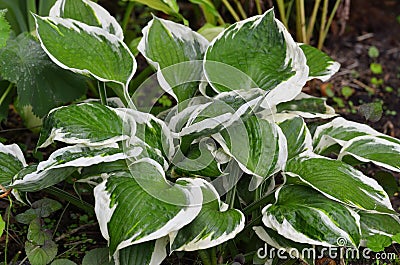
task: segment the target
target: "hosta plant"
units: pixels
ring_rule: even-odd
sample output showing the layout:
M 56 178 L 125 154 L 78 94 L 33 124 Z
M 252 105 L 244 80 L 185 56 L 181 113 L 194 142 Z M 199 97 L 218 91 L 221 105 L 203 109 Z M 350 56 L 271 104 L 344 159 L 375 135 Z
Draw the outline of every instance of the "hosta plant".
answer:
M 59 67 L 94 78 L 124 92 L 125 97 L 121 100 L 102 98 L 101 103 L 93 101 L 53 109 L 45 118 L 37 148 L 43 148 L 60 141 L 66 146 L 53 152 L 48 159 L 36 165 L 27 165 L 17 145 L 1 145 L 1 184 L 18 196 L 57 184 L 75 172 L 79 172 L 79 181 L 94 185 L 95 210 L 102 235 L 108 242 L 109 257 L 117 264 L 160 264 L 171 253 L 177 251 L 198 251 L 204 264 L 217 264 L 216 252 L 224 263 L 231 261 L 238 253 L 246 253 L 247 264 L 253 263 L 253 255 L 264 243 L 291 252 L 311 265 L 314 260 L 301 254 L 300 250 L 310 247 L 339 247 L 356 248 L 399 238 L 400 222 L 387 194 L 377 181 L 360 171 L 365 163 L 396 172 L 400 171 L 400 140 L 384 135 L 367 126 L 338 117 L 322 98 L 313 97 L 302 92 L 302 87 L 311 79 L 328 80 L 338 69 L 340 65 L 322 52 L 310 46 L 296 43 L 280 22 L 275 19 L 273 10 L 232 25 L 210 42 L 186 26 L 154 17 L 143 30 L 143 37 L 137 48 L 157 73 L 131 95 L 128 86 L 137 68 L 135 59 L 123 41 L 122 31 L 114 18 L 98 5 L 88 0 L 58 0 L 47 17 L 35 16 L 37 34 L 42 48 Z M 160 96 L 165 93 L 177 104 L 157 114 L 152 95 Z

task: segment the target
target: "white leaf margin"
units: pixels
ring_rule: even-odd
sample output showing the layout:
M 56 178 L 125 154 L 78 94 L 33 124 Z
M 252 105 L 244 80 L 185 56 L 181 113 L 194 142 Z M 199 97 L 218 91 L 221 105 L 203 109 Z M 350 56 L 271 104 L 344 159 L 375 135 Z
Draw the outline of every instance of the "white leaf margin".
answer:
M 193 251 L 210 248 L 218 245 L 232 239 L 239 233 L 244 229 L 245 223 L 245 217 L 243 213 L 236 209 L 234 210 L 241 214 L 241 219 L 239 225 L 232 231 L 228 235 L 226 232 L 218 238 L 213 240 L 212 237 L 214 233 L 210 233 L 210 235 L 205 238 L 197 237 L 177 249 L 173 251 Z M 201 185 L 202 188 L 210 190 L 214 195 L 218 202 L 220 212 L 224 212 L 230 209 L 228 205 L 220 200 L 220 197 L 217 191 L 213 185 L 205 180 L 199 178 L 199 183 L 203 183 Z M 174 231 L 169 234 L 170 242 L 170 246 L 172 249 L 172 245 L 179 231 Z
M 122 28 L 114 17 L 110 15 L 108 11 L 101 6 L 94 2 L 89 0 L 80 0 L 92 9 L 98 21 L 102 26 L 103 29 L 109 32 L 110 27 L 114 27 L 115 31 L 114 35 L 123 42 L 124 37 Z M 51 17 L 61 17 L 61 13 L 63 12 L 67 0 L 57 0 L 50 10 L 49 15 Z
M 1 143 L 0 144 L 0 153 L 8 154 L 11 155 L 17 159 L 22 163 L 23 167 L 26 167 L 27 165 L 25 158 L 22 151 L 18 145 L 16 144 L 5 145 Z
M 209 44 L 208 40 L 198 33 L 192 30 L 188 27 L 171 21 L 162 19 L 157 17 L 153 17 L 153 18 L 142 30 L 143 37 L 139 43 L 137 47 L 138 51 L 142 54 L 149 63 L 151 65 L 157 70 L 157 78 L 162 89 L 173 97 L 178 102 L 178 97 L 174 92 L 170 84 L 166 80 L 163 75 L 159 64 L 148 57 L 146 53 L 147 40 L 149 31 L 152 26 L 155 19 L 159 20 L 164 27 L 176 38 L 185 42 L 188 42 L 187 46 L 188 45 L 192 44 L 196 39 L 200 45 L 203 51 L 205 52 Z M 195 81 L 201 81 L 199 80 L 192 80 Z M 181 85 L 179 84 L 173 84 L 176 85 Z
M 362 162 L 371 162 L 377 165 L 395 172 L 400 172 L 400 168 L 397 168 L 385 163 L 369 159 L 363 157 L 348 151 L 346 150 L 354 143 L 358 141 L 367 140 L 370 142 L 372 142 L 386 146 L 399 154 L 400 154 L 400 145 L 382 138 L 377 137 L 368 135 L 364 135 L 366 136 L 361 136 L 354 138 L 343 145 L 338 157 L 338 160 L 342 160 L 344 156 L 349 155 L 353 156 L 353 157 Z
M 262 218 L 263 224 L 267 227 L 272 229 L 276 231 L 281 235 L 286 238 L 296 242 L 309 244 L 314 245 L 320 245 L 328 247 L 334 247 L 336 246 L 327 242 L 312 239 L 298 231 L 288 222 L 286 217 L 281 224 L 273 215 L 267 213 L 268 208 L 274 204 L 269 204 L 262 209 Z M 346 239 L 346 242 L 352 242 L 350 235 L 345 231 L 336 226 L 332 220 L 322 211 L 318 209 L 312 208 L 312 210 L 318 212 L 321 218 L 327 226 L 328 225 L 334 231 L 341 235 L 340 237 Z M 357 226 L 360 227 L 360 216 L 354 211 L 350 208 L 346 207 L 350 214 L 355 218 Z M 280 186 L 275 193 L 275 198 L 278 202 L 279 193 L 283 186 Z
M 202 181 L 198 179 L 180 178 L 176 182 L 182 181 L 190 183 L 182 189 L 186 195 L 190 206 L 183 208 L 174 218 L 169 221 L 160 229 L 138 240 L 134 240 L 135 235 L 131 238 L 124 240 L 118 244 L 116 251 L 132 245 L 158 239 L 168 235 L 169 233 L 180 229 L 194 220 L 201 210 L 203 198 L 201 190 Z M 111 202 L 109 194 L 106 190 L 106 183 L 108 178 L 113 176 L 115 174 L 109 174 L 109 176 L 101 183 L 94 188 L 94 195 L 96 199 L 95 204 L 95 211 L 99 224 L 102 235 L 108 242 L 110 238 L 108 232 L 107 225 L 111 218 L 117 206 L 117 202 L 112 208 L 108 208 Z M 167 182 L 163 168 L 155 161 L 149 158 L 143 158 L 133 163 L 141 163 L 143 162 L 148 163 L 156 167 L 158 171 L 166 182 Z

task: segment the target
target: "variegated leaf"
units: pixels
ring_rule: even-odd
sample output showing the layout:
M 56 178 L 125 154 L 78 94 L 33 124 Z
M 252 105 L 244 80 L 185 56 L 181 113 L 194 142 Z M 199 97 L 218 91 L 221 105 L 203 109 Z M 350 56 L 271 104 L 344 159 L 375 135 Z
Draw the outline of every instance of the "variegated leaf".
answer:
M 37 146 L 40 148 L 46 147 L 56 140 L 70 144 L 80 144 L 90 146 L 98 146 L 110 144 L 126 139 L 133 133 L 125 134 L 127 130 L 124 127 L 123 121 L 116 113 L 113 109 L 96 103 L 82 103 L 84 104 L 72 105 L 58 108 L 51 111 L 45 119 L 43 125 Z
M 57 150 L 46 160 L 41 162 L 36 166 L 19 173 L 11 186 L 21 191 L 33 191 L 46 188 L 60 182 L 69 176 L 73 172 L 83 167 L 87 167 L 98 164 L 112 162 L 120 160 L 124 160 L 129 157 L 129 153 L 125 152 L 121 149 L 117 147 L 104 147 L 92 148 L 80 146 L 69 146 Z M 138 155 L 141 151 L 141 149 L 136 149 L 131 151 L 131 155 Z
M 179 102 L 181 102 L 192 97 L 197 90 L 200 80 L 202 80 L 202 65 L 201 61 L 208 44 L 207 40 L 199 34 L 191 30 L 189 27 L 169 21 L 154 17 L 143 30 L 143 37 L 138 46 L 138 50 L 143 54 L 149 63 L 157 69 L 157 78 L 162 88 Z
M 156 161 L 149 159 L 141 159 L 130 165 L 130 173 L 126 172 L 122 172 L 110 174 L 111 175 L 93 190 L 96 198 L 95 211 L 103 237 L 109 241 L 110 254 L 129 246 L 161 238 L 169 234 L 170 232 L 178 230 L 189 223 L 197 216 L 201 209 L 202 197 L 201 190 L 196 180 L 188 179 L 178 179 L 174 186 L 167 182 L 163 168 Z
M 245 222 L 245 217 L 239 210 L 233 209 L 229 209 L 228 205 L 220 201 L 219 194 L 211 184 L 203 180 L 203 184 L 201 187 L 203 195 L 203 205 L 201 210 L 197 217 L 192 222 L 176 232 L 170 233 L 171 249 L 173 251 L 192 251 L 214 247 L 235 237 L 239 232 L 243 230 Z
M 247 173 L 254 176 L 250 185 L 250 190 L 257 188 L 265 179 L 282 169 L 287 159 L 287 146 L 286 139 L 279 126 L 266 120 L 260 119 L 255 116 L 251 116 L 244 121 L 238 121 L 226 129 L 215 135 L 213 137 L 223 148 L 226 153 L 230 155 L 238 162 L 241 169 Z
M 132 78 L 136 70 L 137 66 L 136 61 L 126 44 L 114 35 L 101 28 L 88 25 L 75 20 L 56 17 L 43 17 L 35 16 L 38 37 L 44 50 L 55 63 L 61 67 L 72 71 L 78 73 L 86 75 L 90 74 L 97 79 L 104 82 L 113 82 L 126 87 Z
M 346 246 L 351 246 L 358 247 L 360 240 L 360 217 L 356 212 L 338 202 L 329 199 L 312 188 L 300 185 L 283 185 L 276 193 L 276 203 L 267 205 L 262 211 L 264 225 L 276 231 L 281 235 L 293 241 L 306 244 L 329 246 L 337 246 L 339 237 L 346 240 Z
M 312 46 L 305 44 L 300 44 L 300 47 L 303 51 L 305 55 L 307 60 L 307 64 L 309 68 L 309 76 L 308 80 L 314 79 L 319 79 L 324 82 L 330 79 L 340 68 L 340 64 L 334 60 L 326 54 L 320 50 Z
M 18 145 L 14 144 L 8 145 L 4 145 L 0 142 L 0 184 L 3 186 L 7 186 L 12 180 L 15 175 L 22 169 L 27 166 L 24 156 L 21 150 Z
M 349 165 L 341 161 L 335 160 L 309 153 L 303 153 L 303 154 L 288 161 L 284 170 L 285 175 L 288 183 L 296 183 L 309 186 L 319 191 L 329 198 L 356 208 L 373 212 L 394 213 L 388 196 L 381 186 L 373 179 L 366 176 L 361 172 L 355 169 Z
M 369 135 L 379 137 L 395 143 L 400 144 L 400 140 L 386 135 L 379 132 L 375 130 L 367 125 L 347 120 L 339 116 L 330 122 L 320 126 L 316 130 L 313 139 L 313 144 L 315 148 L 315 152 L 321 153 L 329 147 L 333 145 L 338 144 L 342 146 L 346 144 L 350 140 L 359 136 Z
M 281 22 L 275 19 L 273 10 L 271 9 L 261 15 L 252 17 L 234 24 L 229 27 L 218 36 L 209 46 L 206 53 L 204 61 L 204 68 L 207 80 L 215 90 L 219 92 L 243 89 L 260 88 L 269 92 L 266 97 L 265 104 L 266 108 L 292 99 L 299 94 L 307 79 L 308 75 L 308 68 L 304 54 L 298 45 L 292 38 Z
M 377 235 L 375 234 L 383 235 L 391 237 L 396 234 L 400 232 L 400 220 L 397 215 L 383 214 L 369 213 L 364 211 L 360 211 L 359 214 L 361 218 L 361 224 L 362 238 L 365 239 L 372 235 Z
M 306 125 L 305 121 L 301 117 L 294 115 L 283 115 L 276 114 L 278 115 L 274 115 L 275 120 L 278 124 L 286 138 L 287 141 L 288 159 L 290 159 L 301 153 L 305 151 L 312 151 L 313 148 L 311 134 Z M 283 120 L 279 120 L 282 116 Z
M 120 250 L 114 254 L 115 265 L 159 265 L 167 257 L 166 248 L 168 241 L 168 237 L 164 237 L 159 239 L 142 243 L 129 246 Z
M 313 255 L 312 251 L 314 250 L 312 245 L 308 244 L 299 243 L 285 237 L 279 234 L 275 231 L 269 228 L 259 226 L 255 226 L 253 229 L 259 238 L 272 247 L 279 250 L 284 249 L 288 253 L 293 256 L 301 259 L 305 261 L 309 264 L 314 264 Z M 257 255 L 260 257 L 268 253 L 262 253 L 259 249 Z
M 111 34 L 115 35 L 118 39 L 123 40 L 123 31 L 121 27 L 113 16 L 111 16 L 109 12 L 101 6 L 90 0 L 57 0 L 50 10 L 49 16 L 52 17 L 70 18 L 84 23 L 91 26 L 101 27 L 102 28 Z
M 344 156 L 350 155 L 359 160 L 363 162 L 371 162 L 377 165 L 396 172 L 400 172 L 400 144 L 382 138 L 366 135 L 368 136 L 361 136 L 354 138 L 346 143 L 341 150 L 338 159 L 342 159 Z

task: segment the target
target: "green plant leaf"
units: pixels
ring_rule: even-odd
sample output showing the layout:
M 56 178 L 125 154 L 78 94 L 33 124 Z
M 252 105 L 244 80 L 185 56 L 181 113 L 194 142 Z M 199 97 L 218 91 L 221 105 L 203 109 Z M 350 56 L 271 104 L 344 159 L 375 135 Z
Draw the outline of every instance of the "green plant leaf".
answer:
M 160 264 L 167 256 L 166 250 L 166 246 L 168 243 L 168 237 L 164 237 L 159 239 L 129 246 L 120 250 L 114 255 L 114 259 L 119 261 L 119 265 L 129 265 L 133 264 L 138 265 L 147 265 Z
M 4 145 L 0 142 L 0 184 L 3 186 L 7 186 L 12 180 L 15 175 L 22 169 L 27 166 L 24 156 L 21 150 L 18 145 L 14 144 L 8 145 Z
M 326 99 L 322 98 L 314 97 L 304 93 L 301 93 L 293 100 L 281 103 L 276 106 L 276 111 L 279 113 L 289 113 L 298 115 L 304 118 L 324 118 L 322 119 L 331 118 L 336 116 L 334 109 L 326 104 Z
M 141 112 L 131 109 L 124 108 L 120 108 L 115 110 L 118 116 L 123 119 L 125 124 L 131 124 L 128 129 L 129 130 L 133 127 L 136 127 L 134 131 L 128 131 L 124 129 L 124 134 L 131 136 L 131 138 L 136 138 L 140 139 L 144 143 L 156 152 L 162 157 L 163 156 L 169 160 L 171 159 L 175 152 L 172 133 L 166 124 L 161 120 L 148 113 Z
M 61 209 L 62 207 L 61 203 L 51 199 L 45 198 L 34 202 L 31 207 L 37 212 L 38 216 L 38 217 L 42 218 L 47 217 L 52 213 Z
M 59 168 L 37 172 L 37 165 L 31 165 L 21 170 L 14 178 L 14 180 L 11 186 L 15 189 L 21 192 L 33 192 L 38 191 L 56 184 L 64 180 L 74 172 L 77 171 L 77 167 L 67 167 Z
M 269 228 L 259 226 L 255 226 L 253 229 L 259 238 L 268 244 L 276 249 L 284 249 L 288 254 L 289 252 L 292 256 L 299 254 L 297 257 L 305 261 L 309 264 L 313 264 L 314 260 L 311 255 L 306 255 L 313 252 L 307 250 L 313 249 L 313 245 L 299 243 L 291 240 L 279 234 L 275 231 Z M 268 253 L 256 253 L 260 256 Z
M 5 223 L 3 219 L 2 220 L 2 216 L 0 216 L 0 238 L 2 236 L 5 228 Z
M 379 53 L 380 55 L 379 51 L 376 46 L 370 46 L 368 50 L 368 56 L 371 58 L 375 58 L 379 57 Z
M 5 46 L 8 39 L 10 35 L 11 28 L 5 17 L 7 10 L 5 9 L 1 10 L 0 11 L 0 48 L 2 48 Z
M 323 125 L 317 127 L 313 138 L 314 152 L 321 153 L 329 147 L 333 145 L 338 144 L 342 146 L 346 144 L 350 140 L 359 136 L 369 135 L 374 136 L 385 139 L 392 142 L 400 144 L 400 140 L 381 133 L 375 130 L 367 125 L 354 122 L 346 120 L 342 117 L 338 117 L 330 122 Z
M 367 238 L 367 247 L 373 251 L 375 252 L 379 252 L 384 251 L 384 249 L 392 244 L 392 241 L 390 237 L 383 235 L 374 235 Z
M 194 104 L 182 111 L 173 118 L 174 119 L 173 124 L 181 123 L 186 123 L 186 125 L 181 128 L 176 128 L 176 126 L 172 125 L 181 137 L 190 135 L 192 137 L 203 135 L 209 136 L 214 133 L 218 132 L 222 129 L 228 127 L 236 121 L 252 112 L 261 101 L 263 98 L 259 89 L 254 89 L 252 90 L 222 92 L 212 99 L 205 99 L 204 103 L 196 105 Z M 179 107 L 176 108 L 178 111 Z
M 161 11 L 167 14 L 176 16 L 181 17 L 179 14 L 179 8 L 178 3 L 174 0 L 129 0 L 131 1 L 140 3 L 148 6 L 153 9 Z
M 382 74 L 383 70 L 382 69 L 382 65 L 378 63 L 371 63 L 370 65 L 370 69 L 373 74 Z
M 359 217 L 356 212 L 335 201 L 329 199 L 315 190 L 306 186 L 294 185 L 285 185 L 277 191 L 276 197 L 277 199 L 276 203 L 267 205 L 262 211 L 264 225 L 276 231 L 281 235 L 296 242 L 315 245 L 332 246 L 336 246 L 341 243 L 338 242 L 341 237 L 346 242 L 341 246 L 351 246 L 358 247 L 360 240 Z
M 67 259 L 56 259 L 58 260 L 54 260 L 51 264 L 52 265 L 77 265 L 76 263 Z
M 199 34 L 191 30 L 189 27 L 166 20 L 154 17 L 143 30 L 143 37 L 138 46 L 138 50 L 143 54 L 149 63 L 157 69 L 157 78 L 162 88 L 179 102 L 181 102 L 192 97 L 197 90 L 199 83 L 198 81 L 202 80 L 202 59 L 209 42 Z
M 51 111 L 44 121 L 42 130 L 38 141 L 37 148 L 41 148 L 46 147 L 56 140 L 70 144 L 81 144 L 89 146 L 100 146 L 114 143 L 128 138 L 128 135 L 124 135 L 123 120 L 117 115 L 115 111 L 110 108 L 100 104 L 94 103 L 83 103 L 76 105 L 72 105 L 58 108 Z
M 395 193 L 399 191 L 399 187 L 398 186 L 397 181 L 394 175 L 389 172 L 383 171 L 379 171 L 374 174 L 373 178 L 376 179 L 379 184 L 383 187 L 387 194 L 391 197 L 395 195 Z
M 15 39 L 10 39 L 4 49 L 0 50 L 0 71 L 3 78 L 16 84 L 20 106 L 32 105 L 32 109 L 35 114 L 40 117 L 44 116 L 53 108 L 71 101 L 75 100 L 85 94 L 87 86 L 87 79 L 75 74 L 60 68 L 50 60 L 37 42 L 33 40 L 31 36 L 26 33 L 20 35 Z
M 34 187 L 32 185 L 44 188 L 58 183 L 66 178 L 73 172 L 83 167 L 88 167 L 93 165 L 127 159 L 129 155 L 138 156 L 141 152 L 141 148 L 133 148 L 130 150 L 124 150 L 114 147 L 106 147 L 92 148 L 80 146 L 70 146 L 59 149 L 52 153 L 48 159 L 39 163 L 32 171 L 20 172 L 19 176 L 14 181 L 12 185 L 15 189 L 24 190 Z M 53 176 L 58 173 L 57 177 Z
M 262 15 L 252 17 L 243 21 L 233 24 L 220 34 L 209 46 L 206 53 L 204 61 L 204 70 L 208 81 L 214 89 L 218 92 L 228 91 L 242 89 L 260 88 L 270 92 L 266 95 L 265 106 L 269 107 L 292 99 L 299 94 L 307 79 L 308 75 L 308 68 L 306 64 L 306 59 L 303 52 L 300 48 L 294 41 L 281 22 L 275 19 L 273 10 L 271 9 Z
M 95 265 L 93 264 L 100 265 L 114 265 L 114 262 L 110 261 L 109 257 L 109 253 L 108 248 L 95 248 L 97 249 L 90 250 L 84 257 L 82 261 L 82 265 Z
M 340 68 L 340 64 L 334 60 L 326 54 L 320 50 L 310 45 L 304 44 L 300 44 L 300 47 L 303 51 L 305 55 L 307 60 L 307 64 L 309 68 L 309 76 L 308 80 L 314 79 L 319 79 L 324 82 L 331 78 Z
M 41 265 L 48 264 L 56 257 L 57 251 L 57 246 L 53 241 L 49 240 L 42 245 L 43 246 L 38 246 L 27 241 L 25 243 L 25 251 L 29 261 L 32 265 Z
M 376 122 L 380 120 L 382 116 L 383 111 L 381 102 L 373 102 L 371 103 L 363 104 L 359 106 L 358 112 L 368 121 Z
M 238 121 L 226 129 L 215 135 L 213 137 L 223 148 L 226 153 L 230 155 L 238 162 L 241 169 L 245 172 L 253 176 L 249 189 L 252 190 L 256 188 L 266 179 L 278 171 L 282 169 L 287 159 L 287 148 L 286 139 L 281 130 L 277 125 L 266 120 L 260 119 L 255 116 L 252 116 L 244 121 Z
M 376 234 L 380 234 L 388 236 L 392 236 L 396 234 L 396 233 L 400 233 L 400 221 L 399 217 L 395 215 L 383 214 L 371 213 L 363 211 L 359 211 L 361 227 L 362 237 L 364 239 Z
M 216 25 L 216 21 L 217 19 L 221 20 L 221 16 L 211 0 L 189 0 L 191 3 L 196 4 L 200 6 L 206 19 L 207 23 L 210 23 L 210 25 Z
M 303 152 L 308 150 L 312 151 L 313 148 L 311 135 L 304 121 L 301 117 L 294 115 L 282 115 L 284 120 L 276 120 L 281 118 L 281 115 L 277 114 L 273 116 L 278 124 L 286 138 L 287 142 L 288 154 L 288 160 Z
M 91 26 L 101 27 L 102 28 L 111 34 L 115 35 L 118 39 L 123 40 L 123 30 L 114 17 L 110 15 L 108 11 L 101 6 L 92 1 L 88 0 L 57 0 L 57 1 L 50 10 L 49 17 L 55 17 L 70 18 L 84 23 Z
M 225 30 L 225 27 L 220 26 L 216 26 L 206 23 L 205 25 L 200 28 L 197 32 L 211 42 L 213 40 L 223 31 Z
M 400 233 L 395 234 L 392 238 L 392 239 L 398 243 L 400 243 Z
M 41 221 L 39 218 L 35 218 L 29 225 L 27 236 L 27 240 L 31 243 L 35 245 L 41 246 L 45 244 L 45 242 L 51 240 L 52 238 L 50 231 L 46 231 L 42 229 Z
M 193 221 L 178 231 L 170 233 L 171 251 L 192 251 L 214 247 L 235 237 L 240 232 L 243 230 L 245 222 L 245 218 L 241 211 L 234 209 L 229 209 L 228 205 L 220 201 L 218 193 L 214 187 L 203 179 L 202 191 L 203 197 L 208 203 L 203 204 L 201 211 Z
M 354 138 L 346 143 L 341 150 L 338 159 L 341 160 L 344 156 L 350 155 L 359 160 L 363 162 L 371 162 L 377 165 L 396 172 L 400 172 L 400 144 L 389 141 L 385 139 L 380 138 L 373 136 L 367 136 L 361 136 Z
M 35 16 L 38 37 L 44 50 L 56 64 L 65 69 L 85 75 L 89 74 L 101 81 L 105 82 L 109 81 L 120 84 L 126 87 L 132 78 L 136 70 L 137 66 L 136 61 L 126 44 L 115 36 L 100 28 L 88 25 L 74 20 L 55 17 L 43 17 Z
M 303 154 L 288 161 L 285 168 L 284 173 L 287 178 L 287 182 L 294 183 L 305 184 L 319 191 L 330 199 L 340 202 L 355 208 L 375 212 L 394 213 L 388 196 L 381 186 L 373 179 L 366 176 L 361 172 L 348 165 L 341 161 L 335 160 L 309 153 L 303 153 Z
M 95 210 L 103 237 L 109 241 L 110 254 L 112 255 L 117 251 L 134 244 L 137 244 L 163 237 L 174 231 L 178 230 L 190 222 L 196 217 L 200 210 L 202 201 L 202 196 L 200 188 L 196 184 L 200 181 L 189 179 L 178 179 L 173 187 L 167 182 L 163 168 L 153 160 L 148 158 L 136 161 L 130 165 L 130 173 L 126 172 L 119 172 L 111 174 L 108 178 L 96 187 L 94 191 L 96 201 Z
M 26 211 L 15 216 L 17 222 L 25 224 L 29 224 L 35 219 L 40 218 L 40 217 L 38 213 L 35 209 L 28 209 Z
M 222 162 L 218 156 L 225 154 L 221 154 L 222 150 L 217 150 L 210 138 L 203 138 L 199 144 L 195 144 L 191 145 L 190 149 L 187 155 L 182 158 L 179 162 L 176 155 L 173 162 L 174 162 L 173 172 L 180 176 L 188 176 L 192 177 L 197 176 L 210 177 L 215 178 L 224 174 L 220 166 Z M 227 157 L 226 153 L 224 157 Z

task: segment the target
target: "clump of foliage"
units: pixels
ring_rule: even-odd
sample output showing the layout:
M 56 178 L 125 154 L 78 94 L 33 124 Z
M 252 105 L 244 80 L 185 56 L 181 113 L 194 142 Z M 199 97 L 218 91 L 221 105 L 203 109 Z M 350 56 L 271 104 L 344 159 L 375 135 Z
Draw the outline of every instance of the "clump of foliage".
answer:
M 367 126 L 337 117 L 332 108 L 326 105 L 325 99 L 313 97 L 301 92 L 307 81 L 316 78 L 326 81 L 338 70 L 339 64 L 317 49 L 294 41 L 281 22 L 275 19 L 273 10 L 231 25 L 210 42 L 186 26 L 154 17 L 143 30 L 143 37 L 137 49 L 156 70 L 156 76 L 144 83 L 132 97 L 129 93 L 128 86 L 137 69 L 136 60 L 124 42 L 121 27 L 102 7 L 88 0 L 72 1 L 58 0 L 52 8 L 48 17 L 35 16 L 37 36 L 44 51 L 58 67 L 111 84 L 125 96 L 120 100 L 107 99 L 103 92 L 101 102 L 85 102 L 53 109 L 45 118 L 37 148 L 44 148 L 57 141 L 68 145 L 53 152 L 48 159 L 36 165 L 27 165 L 20 149 L 15 145 L 0 145 L 1 185 L 12 190 L 17 197 L 23 198 L 23 193 L 37 191 L 59 183 L 75 172 L 79 173 L 78 181 L 94 185 L 95 211 L 102 235 L 108 242 L 108 254 L 116 264 L 159 264 L 168 256 L 167 251 L 198 251 L 204 264 L 217 264 L 216 249 L 224 262 L 231 260 L 239 253 L 254 253 L 265 242 L 276 248 L 282 248 L 289 252 L 317 246 L 358 248 L 373 243 L 374 249 L 382 248 L 400 236 L 400 222 L 390 203 L 388 195 L 377 182 L 354 167 L 358 163 L 369 163 L 396 172 L 400 171 L 400 140 L 384 135 Z M 152 104 L 158 101 L 135 96 L 149 94 L 160 88 L 175 104 L 156 114 Z M 296 256 L 312 265 L 312 258 L 300 255 Z M 325 124 L 317 126 L 315 118 L 327 120 Z M 229 245 L 233 238 L 236 246 Z

